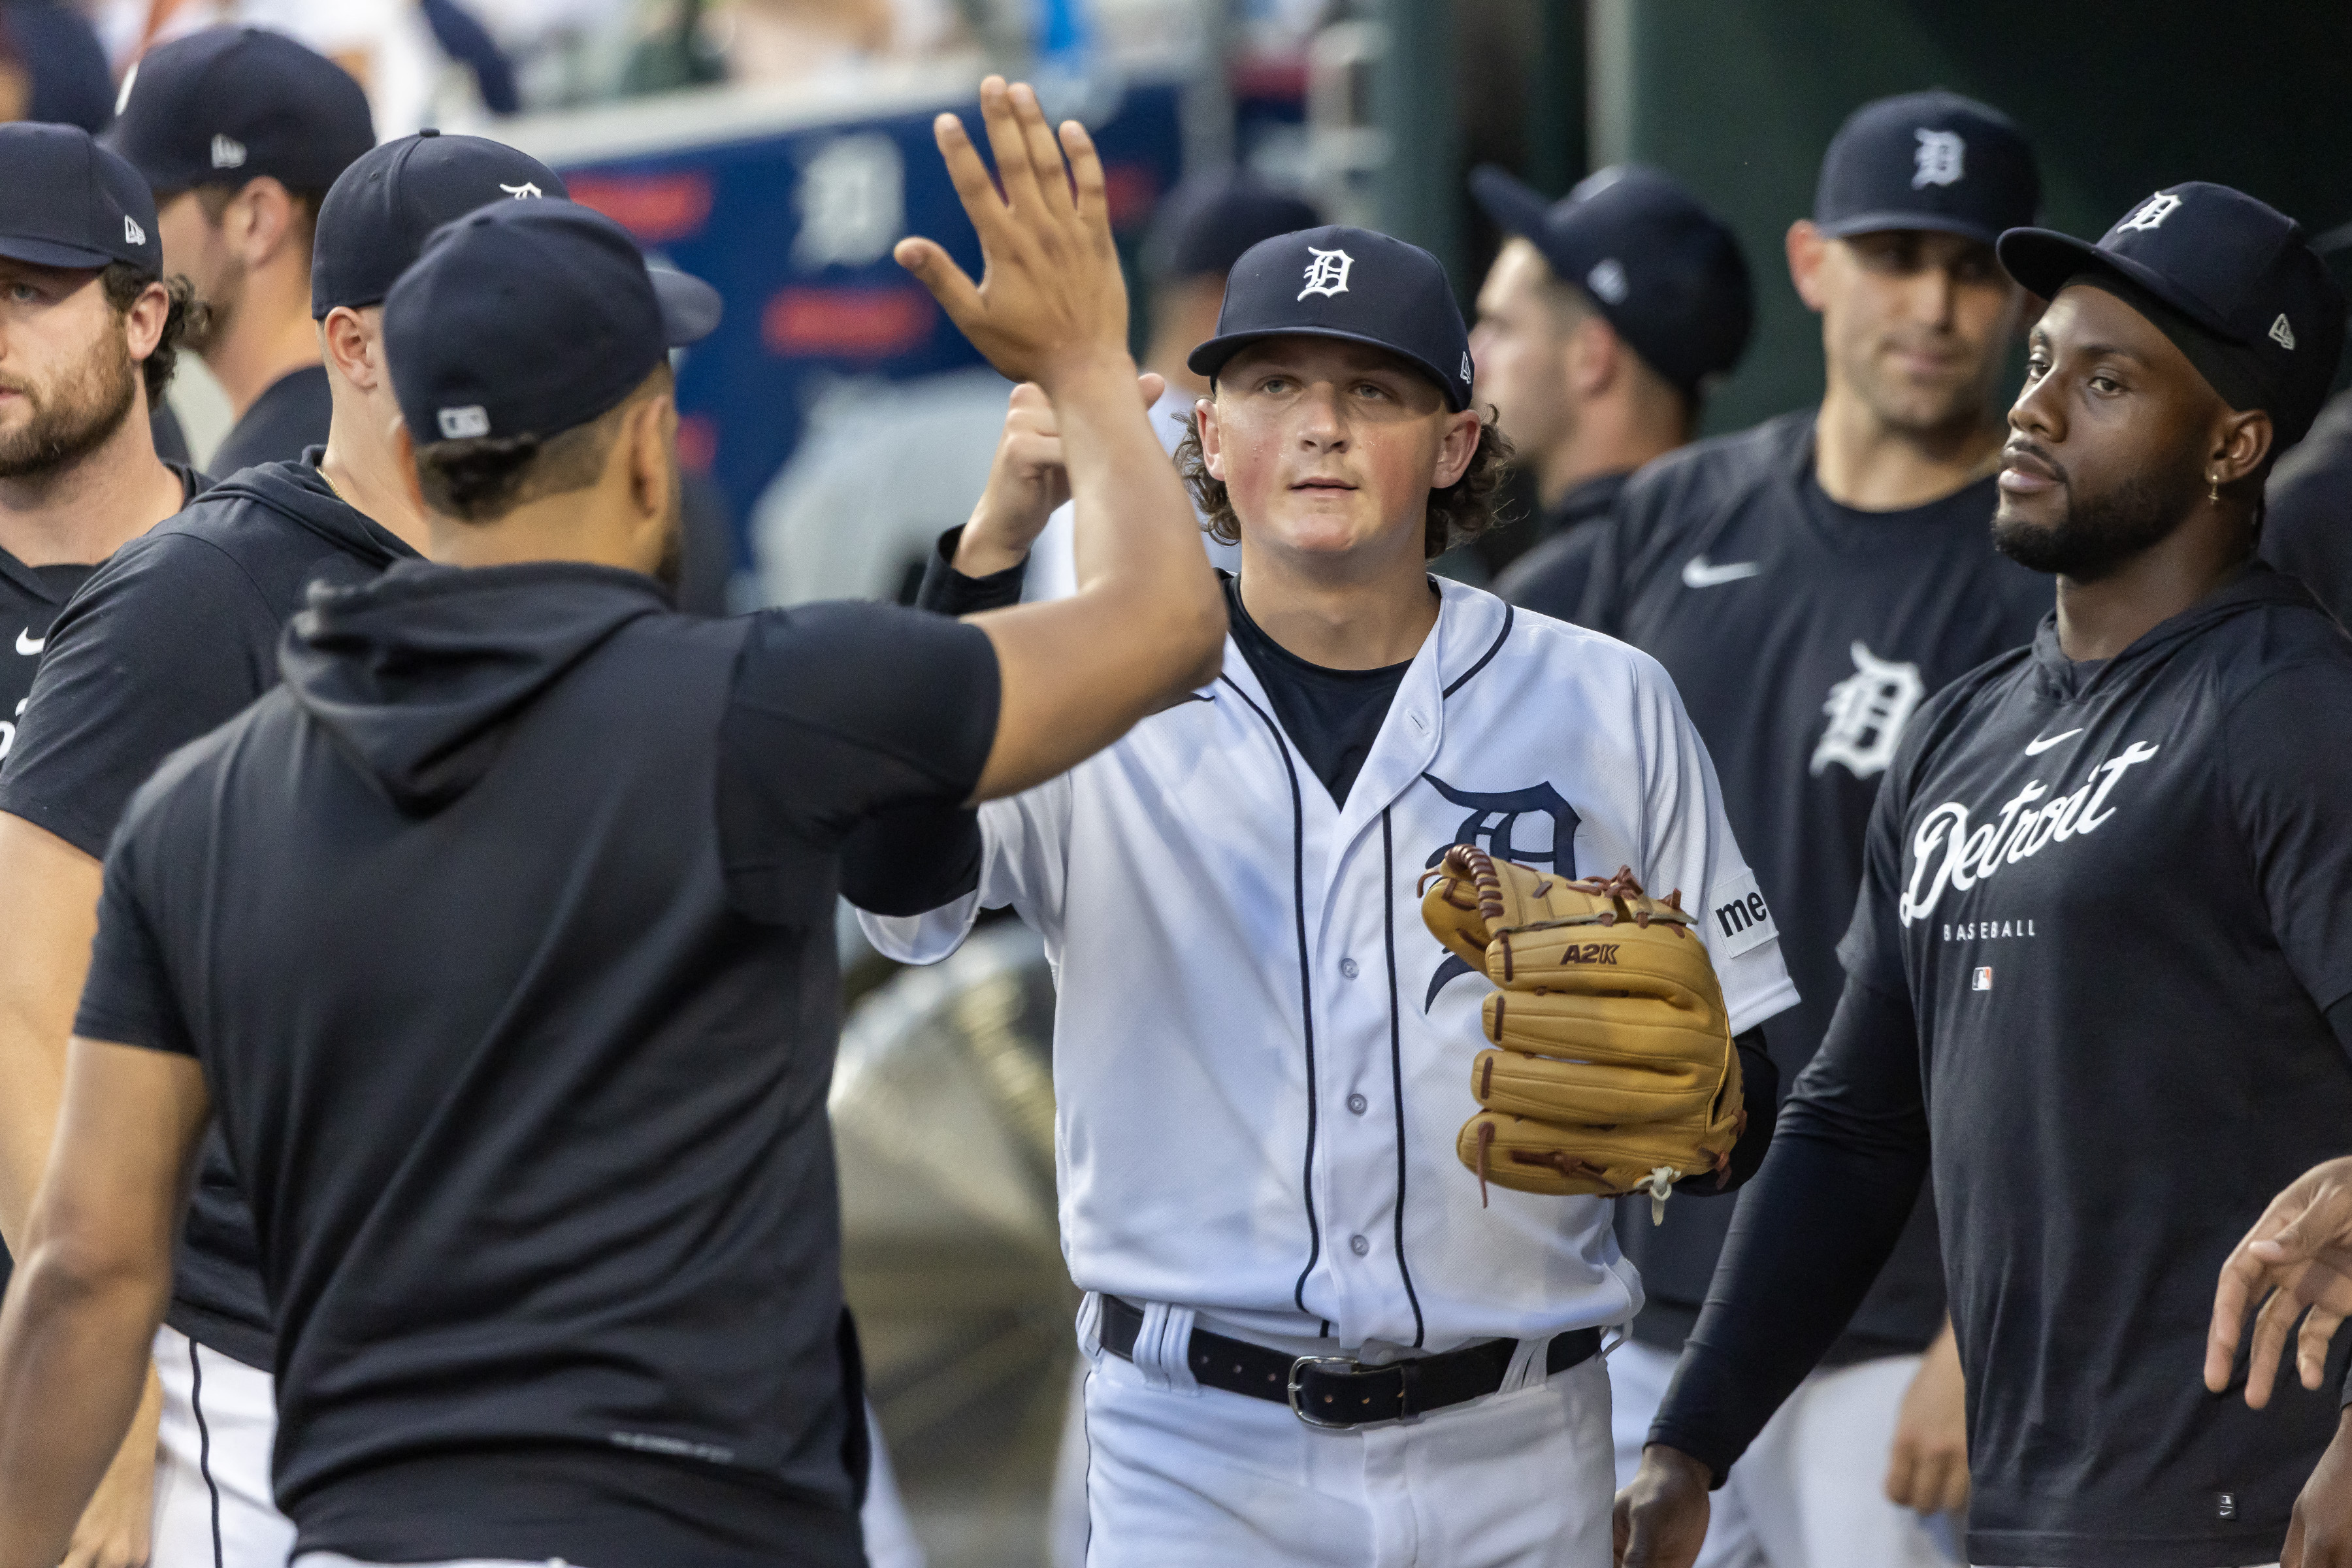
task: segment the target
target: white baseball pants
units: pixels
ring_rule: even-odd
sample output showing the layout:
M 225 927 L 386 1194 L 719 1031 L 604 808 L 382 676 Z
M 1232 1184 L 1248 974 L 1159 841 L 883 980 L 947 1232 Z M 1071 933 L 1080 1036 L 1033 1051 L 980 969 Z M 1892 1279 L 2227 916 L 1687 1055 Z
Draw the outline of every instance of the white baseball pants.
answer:
M 1931 1520 L 1888 1501 L 1883 1490 L 1900 1403 L 1923 1359 L 1916 1354 L 1879 1358 L 1811 1375 L 1783 1405 L 1715 1494 L 1707 1538 L 1693 1568 L 1956 1568 L 1950 1521 L 1940 1515 Z M 1621 1486 L 1631 1481 L 1677 1359 L 1663 1350 L 1629 1341 L 1610 1356 L 1617 1478 Z
M 159 1431 L 151 1568 L 285 1568 L 295 1540 L 294 1527 L 274 1506 L 270 1483 L 271 1449 L 275 1432 L 274 1378 L 164 1326 L 157 1331 L 152 1351 L 164 1400 Z
M 1433 1413 L 1412 1422 L 1339 1432 L 1307 1426 L 1285 1405 L 1148 1373 L 1129 1361 L 1097 1351 L 1085 1392 L 1090 1568 L 1199 1568 L 1203 1563 L 1351 1568 L 1609 1568 L 1612 1478 L 1609 1380 L 1597 1357 L 1550 1378 Z

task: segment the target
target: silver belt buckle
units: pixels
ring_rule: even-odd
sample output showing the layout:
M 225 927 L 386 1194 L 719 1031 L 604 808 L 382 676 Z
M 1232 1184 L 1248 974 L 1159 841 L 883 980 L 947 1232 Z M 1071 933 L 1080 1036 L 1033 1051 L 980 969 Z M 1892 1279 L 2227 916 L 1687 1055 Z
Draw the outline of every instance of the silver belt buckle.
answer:
M 1303 1423 L 1314 1427 L 1334 1430 L 1350 1430 L 1368 1424 L 1364 1423 L 1326 1421 L 1310 1415 L 1299 1401 L 1302 1389 L 1300 1375 L 1303 1369 L 1312 1365 L 1330 1364 L 1360 1371 L 1360 1363 L 1353 1358 L 1345 1356 L 1308 1356 L 1297 1357 L 1291 1366 L 1287 1384 L 1288 1403 L 1295 1415 Z

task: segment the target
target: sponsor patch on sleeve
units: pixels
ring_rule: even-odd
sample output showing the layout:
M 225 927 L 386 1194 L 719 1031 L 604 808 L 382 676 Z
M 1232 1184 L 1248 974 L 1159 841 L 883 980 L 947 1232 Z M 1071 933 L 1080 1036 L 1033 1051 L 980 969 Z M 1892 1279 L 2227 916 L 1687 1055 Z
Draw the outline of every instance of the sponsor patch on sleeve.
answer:
M 1716 888 L 1707 901 L 1708 936 L 1713 952 L 1723 957 L 1735 957 L 1777 939 L 1779 931 L 1751 869 Z

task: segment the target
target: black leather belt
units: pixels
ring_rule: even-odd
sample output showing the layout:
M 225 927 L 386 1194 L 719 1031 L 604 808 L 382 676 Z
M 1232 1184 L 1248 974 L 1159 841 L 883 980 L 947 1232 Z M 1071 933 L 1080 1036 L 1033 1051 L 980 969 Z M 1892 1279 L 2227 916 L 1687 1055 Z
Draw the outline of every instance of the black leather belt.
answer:
M 1403 1420 L 1497 1392 L 1507 1372 L 1518 1342 L 1504 1339 L 1466 1346 L 1453 1352 L 1370 1366 L 1345 1356 L 1300 1356 L 1195 1328 L 1187 1345 L 1190 1370 L 1200 1385 L 1288 1405 L 1300 1420 L 1311 1426 L 1344 1428 Z M 1130 1361 L 1145 1318 L 1142 1310 L 1114 1296 L 1101 1297 L 1100 1342 L 1104 1350 Z M 1596 1327 L 1561 1332 L 1549 1342 L 1545 1361 L 1547 1376 L 1575 1367 L 1599 1352 L 1602 1334 Z

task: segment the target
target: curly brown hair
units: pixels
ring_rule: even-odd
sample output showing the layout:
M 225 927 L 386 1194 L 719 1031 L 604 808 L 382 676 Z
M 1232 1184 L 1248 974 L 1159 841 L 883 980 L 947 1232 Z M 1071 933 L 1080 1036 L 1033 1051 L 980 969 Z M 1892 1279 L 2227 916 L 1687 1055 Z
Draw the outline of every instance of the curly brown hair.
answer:
M 101 285 L 110 306 L 118 321 L 125 318 L 150 285 L 163 284 L 169 298 L 168 313 L 155 347 L 140 365 L 151 410 L 160 407 L 175 373 L 178 353 L 190 329 L 192 316 L 199 319 L 203 307 L 193 300 L 193 284 L 183 275 L 162 279 L 132 264 L 118 260 L 109 263 L 100 272 Z
M 1433 559 L 1455 545 L 1473 540 L 1504 520 L 1498 515 L 1498 497 L 1515 454 L 1511 442 L 1500 429 L 1491 405 L 1482 422 L 1477 447 L 1462 477 L 1452 485 L 1430 491 L 1425 524 L 1424 556 Z M 1225 544 L 1239 543 L 1242 524 L 1233 507 L 1226 484 L 1208 471 L 1195 412 L 1184 416 L 1185 434 L 1173 458 L 1211 537 Z

